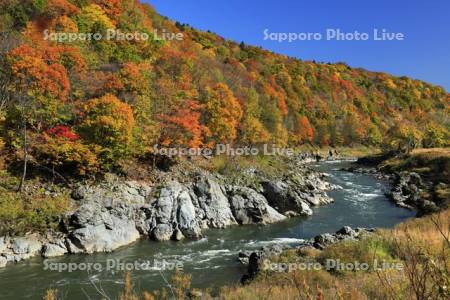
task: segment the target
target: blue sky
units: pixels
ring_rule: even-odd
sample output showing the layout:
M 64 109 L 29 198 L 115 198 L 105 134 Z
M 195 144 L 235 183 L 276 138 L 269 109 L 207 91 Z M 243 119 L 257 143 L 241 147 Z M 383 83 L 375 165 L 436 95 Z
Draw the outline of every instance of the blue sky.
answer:
M 339 1 L 333 0 L 229 0 L 225 1 L 211 0 L 143 0 L 154 6 L 159 13 L 182 23 L 187 23 L 196 28 L 204 30 L 210 30 L 226 38 L 269 49 L 275 52 L 297 57 L 306 60 L 329 62 L 343 61 L 354 67 L 361 67 L 374 71 L 382 71 L 400 76 L 405 75 L 440 85 L 450 92 L 450 0 L 432 0 L 428 1 L 412 0 L 382 0 L 372 1 L 350 0 Z M 286 32 L 317 32 L 322 34 L 322 41 L 297 41 L 290 43 L 263 39 L 265 28 L 271 33 Z M 343 32 L 367 32 L 371 38 L 367 41 L 344 41 L 326 40 L 326 29 L 339 29 Z M 404 33 L 405 37 L 404 41 L 373 41 L 373 29 Z

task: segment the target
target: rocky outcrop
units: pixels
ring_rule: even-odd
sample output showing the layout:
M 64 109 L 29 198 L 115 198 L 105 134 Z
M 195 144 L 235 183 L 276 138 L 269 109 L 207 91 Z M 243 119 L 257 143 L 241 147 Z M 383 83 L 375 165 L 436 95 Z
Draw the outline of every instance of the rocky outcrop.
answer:
M 423 190 L 427 188 L 421 178 L 420 175 L 414 172 L 400 172 L 393 175 L 394 176 L 393 185 L 391 190 L 388 194 L 389 198 L 397 205 L 401 207 L 410 208 L 417 208 L 420 214 L 430 213 L 439 211 L 439 207 L 435 203 L 428 200 L 423 199 L 422 194 Z
M 0 265 L 5 265 L 9 262 L 19 262 L 23 260 L 27 259 L 40 254 L 42 249 L 42 236 L 36 234 L 32 234 L 24 237 L 13 238 L 5 237 L 0 237 L 0 252 L 1 254 Z
M 264 191 L 264 195 L 272 206 L 279 211 L 283 213 L 292 212 L 299 215 L 312 215 L 312 211 L 308 204 L 302 199 L 301 199 L 297 193 L 291 189 L 289 187 L 285 182 L 279 181 L 273 182 L 267 181 L 269 182 L 263 182 L 262 184 Z
M 263 192 L 269 203 L 269 204 L 282 213 L 290 215 L 304 215 L 308 216 L 313 214 L 310 206 L 317 206 L 333 202 L 332 198 L 328 197 L 325 191 L 337 188 L 328 183 L 324 180 L 325 175 L 320 173 L 314 172 L 306 168 L 299 172 L 294 172 L 287 174 L 283 180 L 262 182 Z
M 286 219 L 286 217 L 270 206 L 266 198 L 252 189 L 244 187 L 229 187 L 228 192 L 230 204 L 235 220 L 240 224 L 254 224 L 258 223 L 267 224 L 278 222 Z
M 361 236 L 372 233 L 376 230 L 372 228 L 357 228 L 353 229 L 349 226 L 345 226 L 333 234 L 327 233 L 319 235 L 315 237 L 308 242 L 315 248 L 321 250 L 328 246 L 339 242 L 351 240 L 358 240 Z
M 195 239 L 202 237 L 202 228 L 223 228 L 233 225 L 256 224 L 268 224 L 281 221 L 292 216 L 313 214 L 311 207 L 329 203 L 333 200 L 327 196 L 325 191 L 334 187 L 326 183 L 324 175 L 303 166 L 300 159 L 293 162 L 296 169 L 280 177 L 267 178 L 255 170 L 242 174 L 252 177 L 248 185 L 236 183 L 220 176 L 199 169 L 192 174 L 185 174 L 183 182 L 174 178 L 157 187 L 142 182 L 126 181 L 112 175 L 107 175 L 104 181 L 97 185 L 79 184 L 73 189 L 72 196 L 77 204 L 77 208 L 65 217 L 61 223 L 62 232 L 48 234 L 44 237 L 32 238 L 0 239 L 0 258 L 0 266 L 4 265 L 4 261 L 19 261 L 37 254 L 48 258 L 67 254 L 109 252 L 138 240 L 142 236 L 158 241 L 179 240 L 186 238 Z
M 343 168 L 342 171 L 344 171 L 354 173 L 364 174 L 369 175 L 376 178 L 380 180 L 392 180 L 393 176 L 389 174 L 385 174 L 380 172 L 377 168 L 371 167 L 365 167 L 349 166 L 351 167 Z M 359 161 L 356 163 L 360 163 Z
M 107 199 L 98 198 L 94 201 L 88 201 L 81 205 L 72 215 L 69 222 L 70 233 L 68 234 L 67 241 L 69 252 L 81 253 L 110 252 L 120 247 L 131 243 L 139 239 L 140 235 L 134 221 L 135 209 L 140 206 L 126 201 L 120 202 L 108 202 Z
M 428 169 L 433 164 L 431 161 L 414 158 L 414 154 L 400 154 L 396 151 L 391 151 L 378 155 L 370 156 L 358 159 L 357 164 L 365 166 L 363 168 L 356 166 L 352 166 L 349 171 L 369 174 L 377 178 L 382 179 L 389 180 L 391 184 L 391 189 L 386 195 L 398 206 L 410 209 L 415 209 L 417 212 L 417 216 L 422 216 L 428 214 L 437 212 L 448 206 L 448 201 L 440 196 L 436 191 L 446 189 L 446 184 L 442 182 L 443 178 L 437 169 L 430 172 L 424 172 L 424 179 L 420 175 L 412 170 Z M 436 178 L 442 178 L 437 181 Z
M 224 193 L 224 191 L 218 183 L 214 179 L 207 175 L 208 176 L 202 176 L 198 178 L 194 186 L 193 190 L 198 202 L 198 205 L 202 215 L 202 222 L 205 226 L 203 227 L 220 228 L 224 228 L 230 225 L 238 224 L 237 223 L 232 213 L 230 205 L 228 200 Z

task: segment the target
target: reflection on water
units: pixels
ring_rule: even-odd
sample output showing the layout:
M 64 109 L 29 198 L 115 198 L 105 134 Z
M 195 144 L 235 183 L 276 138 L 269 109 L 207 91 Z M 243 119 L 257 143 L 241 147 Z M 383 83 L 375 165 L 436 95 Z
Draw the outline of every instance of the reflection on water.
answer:
M 411 211 L 396 207 L 384 196 L 386 184 L 370 176 L 340 171 L 349 162 L 326 162 L 311 165 L 316 169 L 328 173 L 330 182 L 341 186 L 342 190 L 333 191 L 328 194 L 335 199 L 335 203 L 315 209 L 313 217 L 303 218 L 295 218 L 279 223 L 267 226 L 248 226 L 234 227 L 222 230 L 207 230 L 203 239 L 196 241 L 187 241 L 159 243 L 143 240 L 110 254 L 80 255 L 67 256 L 48 260 L 47 263 L 98 263 L 106 267 L 108 258 L 125 262 L 144 261 L 153 261 L 182 262 L 185 272 L 192 274 L 193 287 L 201 288 L 214 287 L 238 282 L 245 269 L 236 259 L 238 251 L 255 249 L 272 244 L 288 243 L 293 245 L 300 244 L 302 240 L 326 232 L 334 232 L 346 225 L 354 227 L 391 227 L 415 214 Z M 10 300 L 23 299 L 39 299 L 47 287 L 56 288 L 61 291 L 65 299 L 101 299 L 96 289 L 105 290 L 111 298 L 115 298 L 123 283 L 123 272 L 95 271 L 57 272 L 44 269 L 43 259 L 36 258 L 0 270 L 0 299 Z M 151 290 L 163 287 L 173 272 L 152 267 L 150 270 L 132 272 L 138 291 Z

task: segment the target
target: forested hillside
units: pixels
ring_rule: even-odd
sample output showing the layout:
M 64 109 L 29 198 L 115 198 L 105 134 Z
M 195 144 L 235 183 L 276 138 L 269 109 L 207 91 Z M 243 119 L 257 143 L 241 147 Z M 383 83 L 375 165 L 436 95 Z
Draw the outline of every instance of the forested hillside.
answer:
M 135 0 L 1 0 L 0 5 L 0 109 L 0 147 L 7 157 L 21 160 L 26 156 L 38 164 L 52 169 L 67 168 L 79 174 L 93 173 L 112 166 L 124 158 L 141 156 L 152 151 L 154 145 L 198 147 L 211 147 L 218 143 L 253 145 L 265 143 L 294 146 L 310 143 L 320 146 L 367 145 L 397 147 L 401 145 L 435 147 L 445 146 L 449 139 L 449 94 L 442 88 L 420 81 L 352 68 L 343 63 L 335 64 L 309 62 L 272 53 L 262 49 L 226 40 L 213 33 L 199 31 L 161 16 L 150 6 Z M 149 34 L 149 40 L 90 39 L 60 42 L 44 38 L 51 33 L 100 33 L 105 36 L 108 29 Z M 171 34 L 181 33 L 182 39 L 163 40 L 164 33 Z

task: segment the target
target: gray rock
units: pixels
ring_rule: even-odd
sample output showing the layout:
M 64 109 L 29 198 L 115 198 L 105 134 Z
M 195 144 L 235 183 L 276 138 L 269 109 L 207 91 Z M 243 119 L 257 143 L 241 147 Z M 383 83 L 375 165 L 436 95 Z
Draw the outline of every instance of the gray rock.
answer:
M 358 235 L 357 232 L 350 227 L 348 226 L 344 226 L 344 227 L 336 232 L 338 234 L 354 237 Z
M 6 265 L 8 261 L 6 257 L 2 256 L 0 256 L 0 268 L 4 268 Z
M 166 241 L 170 240 L 173 234 L 173 230 L 171 225 L 167 224 L 159 224 L 153 229 L 152 234 L 152 236 L 155 240 L 160 241 Z
M 303 200 L 300 197 L 295 191 L 290 188 L 288 184 L 282 181 L 267 181 L 262 183 L 264 190 L 264 195 L 267 199 L 270 205 L 280 212 L 283 213 L 290 211 L 296 212 L 300 215 L 312 215 L 312 211 L 308 204 Z
M 184 236 L 191 238 L 197 238 L 201 236 L 201 229 L 196 219 L 196 211 L 189 194 L 186 190 L 179 195 L 178 199 L 179 205 L 177 215 L 177 220 L 179 228 Z
M 254 279 L 260 271 L 264 269 L 264 262 L 271 257 L 276 256 L 281 254 L 284 249 L 281 245 L 273 245 L 264 247 L 260 250 L 252 252 L 239 252 L 239 260 L 244 263 L 248 263 L 247 272 L 241 279 L 241 283 L 245 284 Z
M 152 223 L 153 227 L 161 223 L 169 223 L 173 221 L 175 216 L 176 208 L 178 204 L 178 198 L 185 188 L 177 181 L 169 182 L 165 187 L 161 189 L 159 198 L 153 203 L 152 210 L 153 215 L 152 218 Z
M 38 254 L 41 250 L 42 248 L 42 244 L 35 238 L 37 237 L 20 237 L 22 238 L 17 238 L 13 239 L 11 246 L 12 250 L 14 254 L 29 256 L 33 256 Z
M 174 234 L 174 239 L 177 241 L 179 241 L 185 238 L 185 237 L 182 232 L 178 229 L 177 229 Z
M 405 172 L 401 172 L 397 174 L 396 173 L 393 185 L 391 190 L 388 194 L 389 198 L 397 205 L 401 207 L 409 208 L 410 209 L 414 208 L 418 208 L 419 212 L 431 212 L 435 211 L 435 207 L 430 206 L 426 203 L 424 199 L 421 198 L 422 188 L 424 188 L 423 183 L 419 174 L 412 172 L 411 173 Z
M 314 239 L 314 242 L 321 245 L 327 245 L 336 243 L 338 240 L 336 236 L 332 234 L 328 233 L 327 233 L 316 236 Z
M 203 176 L 198 178 L 194 187 L 194 191 L 201 210 L 203 210 L 203 217 L 209 227 L 216 228 L 224 228 L 230 225 L 237 224 L 232 213 L 227 197 L 224 194 L 219 184 L 209 176 Z
M 310 240 L 308 244 L 312 244 L 316 248 L 321 250 L 325 248 L 330 245 L 343 241 L 360 239 L 362 236 L 373 233 L 376 230 L 372 229 L 362 228 L 358 228 L 354 229 L 348 226 L 344 226 L 344 227 L 333 234 L 327 233 L 319 235 Z
M 259 223 L 268 224 L 278 222 L 287 218 L 279 213 L 269 205 L 265 197 L 258 193 L 252 189 L 244 187 L 232 187 L 228 193 L 230 196 L 231 207 L 235 218 L 239 224 L 252 224 Z
M 48 258 L 62 256 L 69 252 L 64 244 L 45 244 L 42 251 L 42 255 L 44 258 Z
M 82 227 L 72 231 L 69 237 L 72 243 L 78 248 L 83 249 L 85 253 L 104 252 L 110 252 L 120 247 L 131 243 L 139 239 L 140 235 L 136 228 L 134 221 L 125 216 L 122 218 L 105 211 L 101 211 L 100 213 L 94 214 L 93 219 L 90 220 Z M 72 244 L 68 247 L 72 250 Z

